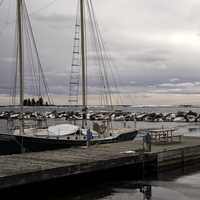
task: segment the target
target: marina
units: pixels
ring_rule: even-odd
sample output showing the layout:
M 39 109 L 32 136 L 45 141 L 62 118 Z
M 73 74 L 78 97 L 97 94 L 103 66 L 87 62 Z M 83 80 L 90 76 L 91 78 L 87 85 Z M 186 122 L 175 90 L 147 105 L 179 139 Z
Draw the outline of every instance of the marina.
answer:
M 199 200 L 200 190 L 200 120 L 199 92 L 200 88 L 199 75 L 199 56 L 200 43 L 198 31 L 198 14 L 199 2 L 192 1 L 187 3 L 182 0 L 181 7 L 178 1 L 168 2 L 144 2 L 104 0 L 100 1 L 94 0 L 43 0 L 39 1 L 23 0 L 0 0 L 0 70 L 0 190 L 3 197 L 5 192 L 7 198 L 13 195 L 18 199 L 29 199 L 38 200 L 43 199 L 58 200 L 62 199 L 79 200 L 126 200 L 130 199 L 139 200 L 169 200 L 173 199 L 194 200 Z

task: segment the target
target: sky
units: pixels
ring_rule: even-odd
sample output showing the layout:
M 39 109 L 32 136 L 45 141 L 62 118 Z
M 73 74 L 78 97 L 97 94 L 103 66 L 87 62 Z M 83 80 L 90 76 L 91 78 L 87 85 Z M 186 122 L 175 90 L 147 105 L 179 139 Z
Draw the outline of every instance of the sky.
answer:
M 124 104 L 143 105 L 195 104 L 200 104 L 200 0 L 99 0 L 93 0 L 94 9 L 105 44 L 106 48 L 111 56 L 115 67 L 116 72 L 119 77 L 118 82 Z M 39 53 L 40 57 L 51 94 L 57 104 L 67 103 L 66 93 L 67 89 L 67 73 L 71 65 L 72 59 L 72 54 L 73 36 L 77 2 L 76 0 L 26 0 L 27 5 Z M 15 5 L 14 0 L 5 0 L 0 9 L 0 104 L 8 104 L 9 89 L 13 75 L 14 67 L 14 56 L 13 58 L 14 39 Z M 95 93 L 97 86 L 95 81 L 91 81 L 89 86 L 91 89 L 91 104 L 97 104 L 97 96 Z M 91 73 L 91 80 L 94 80 L 95 73 Z

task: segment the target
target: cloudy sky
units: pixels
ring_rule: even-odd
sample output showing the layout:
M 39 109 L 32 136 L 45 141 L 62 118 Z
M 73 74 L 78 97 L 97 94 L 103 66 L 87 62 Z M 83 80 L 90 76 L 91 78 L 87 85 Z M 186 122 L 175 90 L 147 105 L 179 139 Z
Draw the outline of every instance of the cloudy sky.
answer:
M 122 94 L 124 103 L 137 105 L 146 104 L 150 105 L 187 104 L 200 104 L 200 0 L 195 0 L 93 0 L 95 11 L 102 34 L 104 39 L 105 45 L 109 52 L 116 67 L 116 72 L 120 77 L 119 83 Z M 71 65 L 73 34 L 75 20 L 77 0 L 26 0 L 41 60 L 51 93 L 57 103 L 67 102 L 66 97 L 67 71 Z M 15 3 L 11 0 L 5 0 L 0 9 L 0 92 L 1 96 L 0 101 L 1 105 L 6 102 L 13 73 L 13 55 L 14 39 Z M 94 83 L 88 86 L 94 90 L 98 86 Z M 95 103 L 95 94 L 91 94 L 93 99 L 93 103 Z

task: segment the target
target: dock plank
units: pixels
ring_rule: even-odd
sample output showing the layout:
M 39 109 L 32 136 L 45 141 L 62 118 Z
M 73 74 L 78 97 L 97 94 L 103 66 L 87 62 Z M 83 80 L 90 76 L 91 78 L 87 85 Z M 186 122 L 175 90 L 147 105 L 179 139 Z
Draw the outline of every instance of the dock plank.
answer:
M 143 163 L 155 160 L 158 162 L 158 166 L 166 166 L 171 163 L 181 162 L 193 159 L 200 159 L 200 137 L 199 139 L 191 137 L 183 137 L 182 143 L 161 145 L 152 145 L 152 152 L 148 153 L 137 153 L 133 152 L 142 148 L 142 141 L 130 141 L 117 143 L 96 145 L 92 146 L 88 148 L 84 147 L 63 149 L 50 151 L 28 153 L 5 156 L 0 156 L 0 188 L 4 188 L 14 186 L 52 179 L 62 177 L 89 172 L 103 170 L 128 165 L 133 165 L 139 163 Z

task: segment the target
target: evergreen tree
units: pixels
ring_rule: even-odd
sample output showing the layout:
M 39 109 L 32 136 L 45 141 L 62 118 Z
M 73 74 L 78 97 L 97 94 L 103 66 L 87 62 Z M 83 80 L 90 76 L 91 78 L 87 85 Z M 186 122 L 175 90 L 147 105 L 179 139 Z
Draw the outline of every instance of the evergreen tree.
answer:
M 27 106 L 27 99 L 24 99 L 23 105 L 26 106 Z
M 36 102 L 34 98 L 32 98 L 31 105 L 32 106 L 36 106 Z
M 43 98 L 41 96 L 38 100 L 38 104 L 39 106 L 43 106 Z
M 30 98 L 28 98 L 27 102 L 27 106 L 32 106 L 32 104 Z

